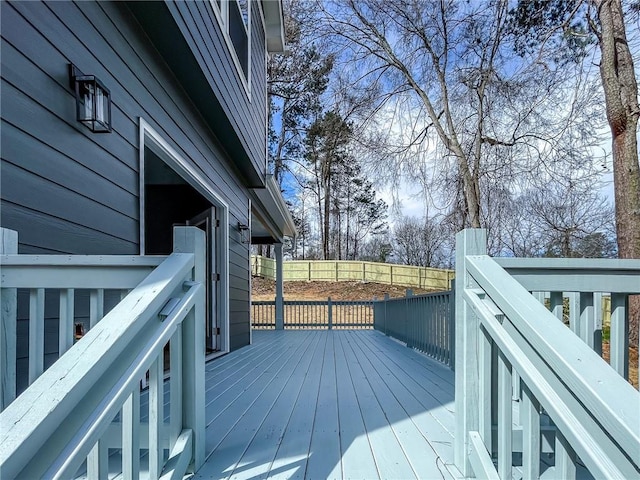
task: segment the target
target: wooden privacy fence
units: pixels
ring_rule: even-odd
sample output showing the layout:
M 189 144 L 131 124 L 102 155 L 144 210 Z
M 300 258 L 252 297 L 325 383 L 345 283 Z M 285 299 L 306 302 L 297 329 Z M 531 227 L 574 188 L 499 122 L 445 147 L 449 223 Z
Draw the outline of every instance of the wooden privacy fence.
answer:
M 284 329 L 305 329 L 309 328 L 328 329 L 372 329 L 374 324 L 373 313 L 374 300 L 354 301 L 335 301 L 330 299 L 326 301 L 284 301 Z M 259 329 L 274 329 L 276 325 L 276 301 L 252 301 L 252 327 Z
M 429 290 L 449 290 L 451 281 L 454 277 L 454 271 L 434 268 L 390 264 L 373 262 L 349 261 L 317 261 L 298 260 L 283 262 L 283 281 L 359 281 L 380 283 Z M 274 280 L 276 276 L 276 267 L 275 260 L 261 256 L 252 256 L 252 275 Z

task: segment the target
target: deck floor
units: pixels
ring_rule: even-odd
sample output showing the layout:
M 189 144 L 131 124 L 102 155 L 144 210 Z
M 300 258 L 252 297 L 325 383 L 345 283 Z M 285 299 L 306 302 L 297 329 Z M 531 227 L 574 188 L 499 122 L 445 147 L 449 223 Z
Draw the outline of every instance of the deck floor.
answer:
M 378 332 L 369 330 L 304 330 L 300 331 L 253 331 L 253 344 L 207 364 L 206 449 L 208 457 L 206 463 L 194 476 L 198 479 L 232 478 L 237 479 L 289 478 L 324 479 L 334 478 L 435 479 L 462 478 L 453 464 L 454 400 L 454 374 L 448 368 L 402 345 Z

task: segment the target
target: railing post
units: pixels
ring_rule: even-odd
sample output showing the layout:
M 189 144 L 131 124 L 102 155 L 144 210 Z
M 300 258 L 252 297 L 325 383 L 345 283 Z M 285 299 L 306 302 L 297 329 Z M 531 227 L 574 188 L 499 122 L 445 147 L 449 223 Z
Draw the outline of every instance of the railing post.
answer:
M 478 351 L 479 323 L 477 318 L 464 300 L 463 294 L 465 289 L 471 286 L 473 281 L 467 271 L 465 258 L 469 255 L 481 255 L 486 254 L 486 231 L 479 229 L 466 229 L 456 234 L 456 274 L 457 286 L 455 296 L 456 322 L 455 326 L 456 342 L 455 367 L 455 405 L 456 419 L 454 459 L 456 465 L 464 477 L 470 477 L 474 474 L 468 458 L 469 446 L 469 432 L 479 430 L 479 417 L 478 413 L 479 397 L 479 366 Z
M 332 325 L 333 321 L 332 314 L 332 302 L 331 297 L 328 297 L 328 329 L 331 330 L 332 330 Z
M 17 310 L 17 289 L 13 288 L 0 288 L 1 296 L 0 343 L 0 411 L 4 410 L 16 397 L 16 344 Z M 16 231 L 0 228 L 0 254 L 18 254 L 18 235 Z
M 276 330 L 284 330 L 284 315 L 283 292 L 283 262 L 282 243 L 275 243 L 276 269 L 276 281 L 275 316 Z
M 195 304 L 193 308 L 183 321 L 182 344 L 182 366 L 183 386 L 182 403 L 183 407 L 182 418 L 182 429 L 191 429 L 193 433 L 193 462 L 190 469 L 195 472 L 204 463 L 205 455 L 205 326 L 206 317 L 205 310 L 205 299 L 203 295 Z M 205 274 L 206 258 L 206 245 L 205 232 L 195 227 L 174 227 L 174 253 L 194 253 L 194 265 L 192 280 L 206 286 L 207 279 Z

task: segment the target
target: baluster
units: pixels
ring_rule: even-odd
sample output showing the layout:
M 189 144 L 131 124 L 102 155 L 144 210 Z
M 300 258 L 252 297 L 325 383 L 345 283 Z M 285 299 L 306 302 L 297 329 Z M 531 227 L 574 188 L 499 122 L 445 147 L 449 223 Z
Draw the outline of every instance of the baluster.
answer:
M 102 319 L 104 315 L 104 289 L 96 289 L 90 291 L 90 329 L 94 327 L 98 321 Z
M 580 336 L 585 343 L 591 348 L 594 349 L 595 344 L 594 339 L 595 326 L 594 303 L 593 294 L 589 292 L 581 292 L 579 296 L 580 298 Z
M 163 421 L 163 352 L 161 348 L 157 356 L 149 371 L 149 389 L 148 393 L 149 403 L 149 479 L 158 479 L 162 470 L 163 452 L 161 438 L 161 432 Z
M 527 386 L 523 384 L 523 401 L 521 404 L 522 414 L 521 416 L 523 428 L 523 478 L 530 479 L 535 479 L 539 478 L 540 472 L 540 418 L 539 403 Z
M 550 310 L 560 321 L 564 321 L 563 315 L 563 311 L 564 301 L 562 292 L 550 292 Z
M 512 377 L 511 366 L 508 361 L 504 356 L 502 352 L 499 352 L 498 361 L 498 464 L 498 473 L 501 479 L 504 480 L 512 478 L 512 390 Z
M 429 334 L 430 354 L 432 357 L 437 358 L 437 351 L 436 328 L 435 315 L 434 315 L 437 304 L 434 297 L 429 297 L 429 302 L 430 304 L 428 320 L 429 324 Z
M 558 480 L 574 480 L 576 477 L 576 453 L 559 430 L 556 431 L 555 448 L 555 478 Z
M 602 292 L 593 292 L 594 310 L 594 329 L 592 334 L 594 343 L 593 348 L 601 357 L 602 355 L 602 328 L 603 324 L 602 305 Z
M 89 480 L 106 480 L 108 477 L 108 447 L 105 441 L 99 440 L 94 446 L 87 457 L 87 476 Z
M 490 454 L 493 452 L 493 438 L 492 427 L 493 423 L 492 412 L 493 385 L 492 378 L 494 373 L 493 366 L 493 351 L 492 340 L 490 336 L 483 326 L 481 326 L 481 334 L 479 340 L 479 360 L 480 364 L 479 373 L 479 432 L 482 436 L 483 442 Z
M 29 384 L 33 383 L 44 371 L 44 312 L 45 290 L 41 288 L 30 290 L 29 315 Z
M 73 345 L 74 337 L 74 289 L 60 289 L 59 308 L 59 356 L 61 356 Z
M 440 301 L 439 297 L 435 296 L 431 297 L 431 301 L 432 307 L 429 313 L 432 332 L 432 336 L 434 348 L 434 357 L 439 361 L 441 357 L 440 342 L 440 324 L 439 319 L 440 305 Z
M 182 430 L 182 340 L 182 323 L 180 323 L 172 337 L 170 343 L 170 445 L 170 449 L 174 445 Z
M 580 326 L 580 308 L 579 293 L 575 292 L 568 293 L 569 303 L 569 312 L 570 328 L 576 335 L 580 336 L 581 329 Z
M 415 311 L 415 316 L 417 316 L 423 327 L 423 336 L 425 339 L 425 343 L 422 351 L 433 357 L 434 355 L 434 347 L 433 342 L 435 330 L 435 325 L 433 316 L 434 306 L 434 302 L 432 297 L 426 297 L 421 303 L 423 308 L 416 312 Z
M 628 339 L 628 324 L 627 320 L 628 304 L 628 298 L 627 294 L 611 293 L 611 314 L 610 337 L 610 364 L 623 378 L 627 379 L 629 374 Z
M 139 446 L 140 424 L 140 393 L 139 388 L 137 384 L 123 406 L 122 413 L 122 434 L 123 438 L 122 459 L 122 466 L 123 476 L 125 480 L 131 480 L 138 479 L 140 475 L 140 455 Z

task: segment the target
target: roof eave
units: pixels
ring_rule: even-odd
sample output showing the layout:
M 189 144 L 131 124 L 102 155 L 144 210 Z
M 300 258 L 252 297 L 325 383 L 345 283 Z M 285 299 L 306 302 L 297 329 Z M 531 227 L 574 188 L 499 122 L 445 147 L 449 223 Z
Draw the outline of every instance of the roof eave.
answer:
M 267 51 L 270 53 L 284 53 L 286 48 L 283 5 L 281 0 L 262 0 L 265 23 L 265 32 L 267 44 Z

